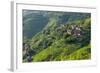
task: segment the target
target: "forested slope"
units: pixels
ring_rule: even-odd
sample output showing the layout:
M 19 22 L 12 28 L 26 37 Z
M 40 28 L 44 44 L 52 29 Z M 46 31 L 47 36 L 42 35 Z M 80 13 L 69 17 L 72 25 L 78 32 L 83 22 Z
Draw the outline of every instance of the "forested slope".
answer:
M 80 60 L 91 59 L 91 15 L 88 13 L 84 13 L 66 12 L 58 12 L 40 11 L 29 11 L 29 13 L 25 14 L 23 14 L 23 62 L 31 62 L 48 61 L 56 61 L 73 60 Z M 26 12 L 24 11 L 23 11 L 24 13 Z

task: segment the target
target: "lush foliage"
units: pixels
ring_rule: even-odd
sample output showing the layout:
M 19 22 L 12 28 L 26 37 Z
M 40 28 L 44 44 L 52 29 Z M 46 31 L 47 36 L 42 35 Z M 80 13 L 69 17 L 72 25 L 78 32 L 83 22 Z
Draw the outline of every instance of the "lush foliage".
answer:
M 27 11 L 23 11 L 23 45 L 23 62 L 31 62 L 48 61 L 56 61 L 73 60 L 80 60 L 91 59 L 91 25 L 91 15 L 88 13 L 82 13 L 62 12 L 58 12 L 40 11 L 29 11 L 25 10 Z

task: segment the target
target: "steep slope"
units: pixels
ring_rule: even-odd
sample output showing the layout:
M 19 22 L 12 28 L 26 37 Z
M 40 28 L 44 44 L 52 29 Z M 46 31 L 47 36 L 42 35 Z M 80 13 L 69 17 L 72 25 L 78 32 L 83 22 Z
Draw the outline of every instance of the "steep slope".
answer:
M 81 27 L 82 30 L 83 28 L 86 29 L 81 32 L 84 33 L 79 36 L 72 34 L 68 34 L 67 32 L 63 32 L 64 28 L 65 27 L 60 28 L 62 29 L 61 31 L 56 33 L 55 31 L 54 33 L 52 32 L 50 33 L 54 35 L 52 36 L 55 36 L 55 39 L 50 39 L 46 44 L 45 42 L 45 46 L 48 42 L 52 43 L 46 46 L 48 47 L 43 48 L 43 50 L 42 50 L 37 54 L 32 56 L 32 60 L 35 61 L 53 61 L 68 60 L 73 60 L 86 59 L 90 59 L 90 55 L 91 49 L 90 45 L 88 46 L 87 46 L 90 42 L 90 29 L 88 29 L 88 28 L 90 21 L 88 21 L 90 19 L 86 19 L 85 22 L 84 27 Z M 45 34 L 46 39 L 48 39 L 48 38 Z M 87 21 L 87 26 L 86 27 L 86 23 Z M 66 26 L 65 30 L 66 29 L 68 30 Z M 62 34 L 59 33 L 61 32 Z
M 82 60 L 86 59 L 90 59 L 91 52 L 91 46 L 88 44 L 90 44 L 91 36 L 91 23 L 90 14 L 88 13 L 68 13 L 62 12 L 64 13 L 58 12 L 48 12 L 48 11 L 44 13 L 45 12 L 41 11 L 39 13 L 35 12 L 35 16 L 34 13 L 25 14 L 25 20 L 23 18 L 24 22 L 25 22 L 23 27 L 26 26 L 26 24 L 29 28 L 31 23 L 32 27 L 32 31 L 34 31 L 35 32 L 31 32 L 31 30 L 27 31 L 25 27 L 23 31 L 26 35 L 26 36 L 24 34 L 24 37 L 30 36 L 29 37 L 31 38 L 25 38 L 23 44 L 24 50 L 26 47 L 25 53 L 23 53 L 23 62 L 30 62 L 47 61 L 53 61 L 70 60 L 77 60 L 82 59 Z M 36 19 L 36 21 L 40 23 L 39 26 L 33 19 L 33 22 L 29 21 L 26 21 L 29 18 Z M 42 23 L 42 18 L 44 21 L 43 17 L 48 19 L 45 20 L 47 20 L 46 23 Z M 28 32 L 32 34 L 31 36 L 25 33 L 27 33 Z M 29 16 L 29 14 L 34 14 L 33 15 L 33 17 Z M 37 32 L 37 28 L 35 31 L 35 27 L 39 27 Z M 82 55 L 81 54 L 83 55 L 79 57 L 78 55 Z M 89 51 L 85 51 L 88 50 L 89 48 Z M 28 18 L 26 16 L 28 15 Z M 36 23 L 37 25 L 35 25 Z M 34 30 L 33 28 L 34 26 Z

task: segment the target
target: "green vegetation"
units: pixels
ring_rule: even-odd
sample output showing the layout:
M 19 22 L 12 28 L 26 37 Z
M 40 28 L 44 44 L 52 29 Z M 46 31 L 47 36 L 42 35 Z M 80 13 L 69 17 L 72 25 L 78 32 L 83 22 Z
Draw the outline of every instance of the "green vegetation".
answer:
M 50 61 L 57 61 L 74 60 L 80 60 L 91 59 L 91 25 L 91 15 L 88 13 L 84 13 L 60 12 L 41 11 L 36 11 L 27 10 L 23 11 L 23 62 L 33 62 Z

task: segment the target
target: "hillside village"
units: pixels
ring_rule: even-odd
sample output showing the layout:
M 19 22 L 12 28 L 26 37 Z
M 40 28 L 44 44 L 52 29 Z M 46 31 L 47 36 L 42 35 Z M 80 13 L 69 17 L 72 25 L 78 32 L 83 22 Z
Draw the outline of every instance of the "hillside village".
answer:
M 24 35 L 23 42 L 23 62 L 32 62 L 49 61 L 57 61 L 74 60 L 80 60 L 91 59 L 91 47 L 90 43 L 91 39 L 91 24 L 90 15 L 88 14 L 76 14 L 72 13 L 68 16 L 67 13 L 62 13 L 56 14 L 55 12 L 55 16 L 52 12 L 48 13 L 45 12 L 46 15 L 40 15 L 44 13 L 42 12 L 41 13 L 38 17 L 46 19 L 45 18 L 45 17 L 48 18 L 48 17 L 50 18 L 46 20 L 45 25 L 41 30 L 42 31 L 37 32 L 37 33 L 35 32 L 32 38 L 29 38 Z M 35 18 L 35 21 L 37 24 L 37 25 L 39 24 L 36 22 L 40 21 L 40 19 L 38 18 Z M 69 17 L 70 21 L 69 22 L 67 16 Z M 29 24 L 27 24 L 25 22 L 24 26 Z M 24 32 L 26 35 L 25 31 L 26 31 L 24 27 Z M 38 27 L 34 25 L 30 25 L 36 27 Z M 39 23 L 40 26 L 40 23 L 42 24 L 42 21 Z M 40 30 L 40 28 L 36 28 L 39 30 Z M 33 30 L 32 32 L 30 32 L 32 35 Z M 75 19 L 72 18 L 76 17 L 75 18 Z M 32 23 L 34 21 L 33 19 Z M 32 30 L 31 27 L 30 29 Z M 28 29 L 27 32 L 29 31 Z M 49 15 L 50 13 L 50 17 Z M 36 17 L 36 15 L 34 16 Z M 28 34 L 27 36 L 29 36 Z M 43 22 L 44 24 L 44 21 Z M 37 21 L 36 20 L 37 19 Z

